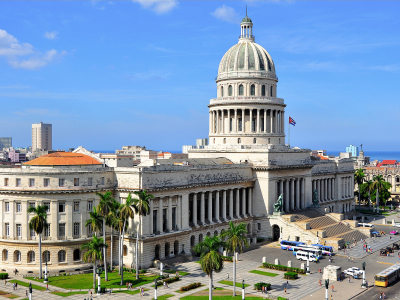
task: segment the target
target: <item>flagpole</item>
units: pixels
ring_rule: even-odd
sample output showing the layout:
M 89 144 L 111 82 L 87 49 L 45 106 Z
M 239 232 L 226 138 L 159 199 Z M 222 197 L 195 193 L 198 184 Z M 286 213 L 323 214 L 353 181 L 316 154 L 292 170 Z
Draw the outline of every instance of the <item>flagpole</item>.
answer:
M 289 121 L 288 128 L 289 126 L 288 131 L 288 139 L 289 149 L 290 147 L 290 123 Z M 289 119 L 290 121 L 290 117 L 289 115 Z

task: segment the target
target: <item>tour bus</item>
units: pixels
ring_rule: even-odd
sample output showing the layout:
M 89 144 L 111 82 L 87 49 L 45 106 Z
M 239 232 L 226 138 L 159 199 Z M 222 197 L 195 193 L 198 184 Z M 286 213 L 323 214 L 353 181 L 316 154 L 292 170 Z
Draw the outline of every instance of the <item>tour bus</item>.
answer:
M 305 245 L 301 245 L 299 246 L 294 246 L 293 249 L 293 255 L 297 255 L 296 254 L 298 251 L 309 252 L 313 254 L 313 255 L 319 259 L 323 258 L 322 257 L 322 251 L 317 248 L 317 247 Z
M 397 263 L 393 265 L 377 274 L 374 278 L 375 280 L 375 285 L 378 286 L 386 287 L 400 278 L 400 263 Z
M 317 259 L 315 255 L 314 254 L 310 254 L 309 256 L 309 252 L 303 251 L 297 251 L 296 254 L 296 258 L 299 260 L 305 260 L 305 262 L 308 258 L 311 261 L 316 261 Z
M 292 251 L 294 246 L 304 245 L 306 244 L 302 242 L 290 241 L 283 240 L 280 242 L 281 248 L 281 249 L 286 250 Z
M 310 246 L 314 246 L 317 247 L 321 250 L 323 255 L 329 255 L 333 254 L 333 247 L 329 246 L 325 246 L 320 244 L 313 244 Z

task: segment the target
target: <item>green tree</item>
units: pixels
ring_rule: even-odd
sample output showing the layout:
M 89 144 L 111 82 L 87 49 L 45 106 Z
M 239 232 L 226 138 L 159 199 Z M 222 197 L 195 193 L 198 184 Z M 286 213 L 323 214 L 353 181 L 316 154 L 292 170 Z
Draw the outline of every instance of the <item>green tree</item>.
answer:
M 139 197 L 137 199 L 133 199 L 133 203 L 132 207 L 134 208 L 134 212 L 139 216 L 139 220 L 138 225 L 136 243 L 135 252 L 136 258 L 135 262 L 136 274 L 136 278 L 138 281 L 139 277 L 139 255 L 138 248 L 141 229 L 142 217 L 147 215 L 150 211 L 150 200 L 154 198 L 153 194 L 148 194 L 146 190 L 141 190 L 143 191 L 136 191 L 133 193 Z
M 99 197 L 100 201 L 97 207 L 98 214 L 102 216 L 102 220 L 103 238 L 106 244 L 106 219 L 110 212 L 111 207 L 113 199 L 111 191 L 108 191 L 103 194 L 96 191 L 96 195 Z M 108 281 L 107 260 L 106 246 L 103 249 L 104 262 L 105 272 L 105 280 Z
M 368 207 L 371 203 L 371 193 L 373 190 L 373 182 L 372 180 L 368 180 L 368 181 L 364 183 L 366 190 L 368 193 Z
M 34 230 L 39 237 L 39 279 L 42 279 L 42 261 L 41 240 L 41 236 L 43 232 L 43 230 L 47 228 L 48 227 L 47 216 L 47 212 L 48 206 L 46 205 L 39 205 L 36 207 L 29 207 L 28 212 L 29 213 L 35 213 L 35 215 L 29 222 L 29 226 L 30 230 Z
M 389 194 L 391 193 L 387 190 L 392 186 L 389 183 L 385 182 L 385 181 L 382 175 L 377 175 L 373 177 L 373 187 L 375 191 L 376 189 L 376 201 L 377 211 L 379 214 L 379 194 L 381 193 L 382 197 L 387 196 L 388 192 Z
M 93 236 L 92 240 L 89 242 L 82 245 L 81 248 L 83 250 L 87 250 L 83 256 L 83 260 L 86 262 L 92 262 L 93 264 L 93 288 L 94 290 L 96 285 L 95 274 L 97 261 L 101 261 L 103 259 L 102 250 L 104 247 L 108 247 L 108 246 L 104 241 L 103 239 L 96 236 Z
M 92 231 L 94 232 L 97 237 L 97 232 L 99 232 L 101 231 L 103 218 L 97 211 L 96 207 L 93 207 L 93 211 L 92 211 L 89 213 L 90 219 L 88 219 L 85 223 L 85 227 L 91 226 Z
M 106 225 L 110 227 L 111 229 L 111 238 L 110 245 L 111 243 L 110 252 L 111 257 L 110 264 L 110 269 L 113 270 L 113 246 L 114 228 L 115 228 L 114 224 L 115 224 L 114 220 L 118 214 L 119 213 L 119 209 L 120 203 L 113 198 L 110 204 L 110 211 L 106 218 Z
M 248 247 L 247 232 L 245 223 L 241 223 L 236 226 L 231 220 L 229 223 L 229 228 L 221 234 L 221 237 L 224 241 L 226 238 L 226 247 L 229 252 L 233 253 L 234 257 L 233 258 L 233 296 L 235 296 L 236 284 L 236 252 L 243 252 L 244 247 Z
M 364 170 L 360 168 L 355 171 L 354 178 L 355 183 L 357 183 L 358 187 L 358 197 L 359 207 L 359 211 L 361 211 L 361 202 L 360 187 L 366 177 L 363 171 Z

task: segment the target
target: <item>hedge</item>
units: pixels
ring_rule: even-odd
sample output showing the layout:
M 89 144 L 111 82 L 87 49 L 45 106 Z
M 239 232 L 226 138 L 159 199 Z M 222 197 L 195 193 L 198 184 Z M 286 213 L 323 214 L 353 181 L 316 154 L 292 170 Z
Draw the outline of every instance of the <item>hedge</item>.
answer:
M 201 286 L 201 283 L 199 282 L 195 283 L 192 283 L 187 286 L 184 286 L 180 288 L 180 290 L 181 292 L 188 291 L 192 289 L 194 289 Z
M 305 270 L 298 268 L 289 267 L 281 265 L 276 265 L 267 263 L 263 263 L 262 267 L 270 269 L 278 270 L 283 271 L 294 272 L 300 274 L 305 274 L 306 272 Z
M 287 298 L 281 297 L 277 297 L 277 300 L 289 300 Z
M 0 273 L 0 280 L 4 279 L 8 279 L 8 273 Z
M 125 267 L 123 268 L 124 272 L 127 272 L 136 273 L 136 269 L 125 268 Z M 142 269 L 140 270 L 139 271 L 140 274 L 145 274 L 147 271 L 147 269 Z
M 170 278 L 167 278 L 161 281 L 157 281 L 157 286 L 159 286 L 163 285 L 164 282 L 169 283 L 167 284 L 172 283 L 176 281 L 178 281 L 181 279 L 177 276 L 174 277 Z
M 233 262 L 233 257 L 227 256 L 222 256 L 223 261 Z
M 254 289 L 257 290 L 261 290 L 262 288 L 262 287 L 266 286 L 267 288 L 267 290 L 271 290 L 271 284 L 263 282 L 259 282 L 259 283 L 254 284 Z
M 294 272 L 288 272 L 284 273 L 284 278 L 287 279 L 297 279 L 298 277 L 298 273 Z

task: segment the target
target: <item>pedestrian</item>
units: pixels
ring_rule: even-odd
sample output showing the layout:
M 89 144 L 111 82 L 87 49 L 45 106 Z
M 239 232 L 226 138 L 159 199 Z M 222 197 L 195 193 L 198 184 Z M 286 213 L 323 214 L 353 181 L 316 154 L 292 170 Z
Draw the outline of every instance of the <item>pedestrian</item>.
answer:
M 229 280 L 229 273 L 227 273 L 227 280 Z M 400 258 L 400 253 L 399 256 Z
M 332 294 L 331 293 L 330 300 L 334 299 L 333 298 Z
M 7 281 L 6 279 L 5 282 L 5 286 L 7 282 Z M 399 254 L 399 258 L 400 260 L 400 256 Z
M 19 283 L 15 283 L 15 288 L 17 291 L 18 284 Z
M 28 297 L 28 290 L 26 290 L 26 297 Z
M 382 292 L 380 292 L 380 299 L 382 299 Z
M 386 299 L 386 296 L 384 292 L 382 294 L 382 299 Z
M 348 279 L 349 281 L 350 284 L 350 275 Z
M 332 284 L 332 292 L 334 292 L 334 286 Z
M 163 288 L 166 289 L 166 282 L 164 280 L 163 284 Z
M 284 291 L 285 296 L 287 294 L 287 290 L 285 286 Z
M 288 287 L 289 284 L 288 281 L 287 279 L 286 286 Z
M 46 286 L 46 291 L 50 290 L 48 288 L 48 283 Z
M 176 271 L 176 275 L 179 279 L 179 271 Z
M 264 286 L 261 286 L 261 291 L 263 295 L 264 292 Z
M 318 281 L 319 286 L 322 286 L 321 279 L 319 279 L 319 283 Z
M 13 283 L 13 290 L 15 290 L 15 283 Z
M 90 299 L 92 300 L 93 298 L 92 291 L 90 291 Z
M 112 293 L 112 289 L 110 287 L 109 292 L 110 296 Z

